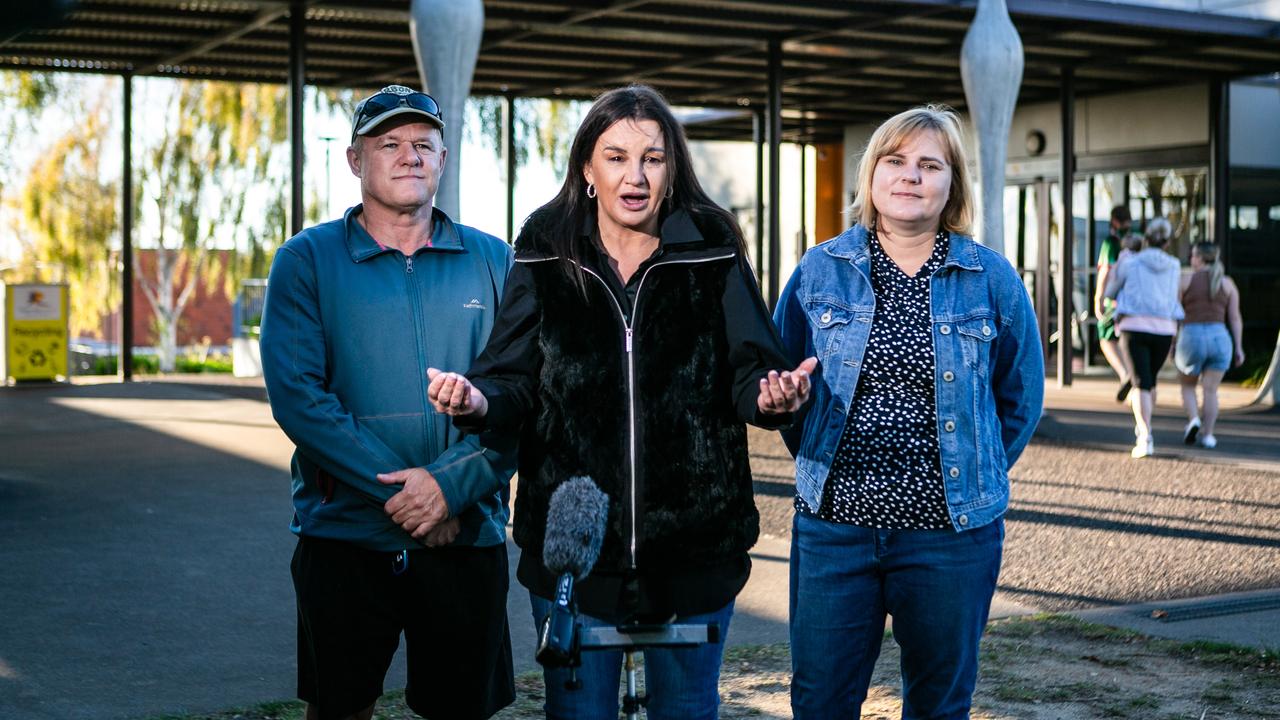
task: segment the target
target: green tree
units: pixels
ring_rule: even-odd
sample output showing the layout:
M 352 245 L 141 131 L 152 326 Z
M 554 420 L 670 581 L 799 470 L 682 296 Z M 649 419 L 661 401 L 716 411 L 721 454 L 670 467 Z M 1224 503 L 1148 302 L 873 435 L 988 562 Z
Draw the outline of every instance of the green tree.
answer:
M 567 163 L 573 137 L 590 104 L 576 101 L 537 99 L 517 99 L 514 104 L 516 113 L 515 144 L 517 167 L 528 162 L 531 150 L 558 170 Z M 474 96 L 468 99 L 468 108 L 473 114 L 474 122 L 469 122 L 465 130 L 471 139 L 501 154 L 503 145 L 505 99 L 497 96 Z
M 103 150 L 111 135 L 111 119 L 104 101 L 114 83 L 86 82 L 87 78 L 27 73 L 10 73 L 3 80 L 4 103 L 25 112 L 13 114 L 2 132 L 7 145 L 41 140 L 31 119 L 56 98 L 77 122 L 38 154 L 15 198 L 8 199 L 23 222 L 16 233 L 24 251 L 17 268 L 24 278 L 40 281 L 67 281 L 73 298 L 69 320 L 71 334 L 97 333 L 101 317 L 119 303 L 119 286 L 113 279 L 111 246 L 118 229 L 119 181 L 102 167 Z M 17 178 L 11 158 L 5 156 L 0 192 L 8 191 Z
M 265 276 L 274 248 L 287 237 L 286 210 L 287 172 L 280 152 L 287 138 L 286 91 L 283 86 L 192 81 L 156 81 L 157 90 L 168 91 L 163 127 L 142 150 L 143 164 L 135 183 L 140 247 L 153 249 L 155 261 L 147 271 L 135 263 L 135 274 L 154 311 L 161 371 L 174 370 L 179 322 L 201 279 L 208 288 L 224 277 L 220 291 L 230 295 L 243 277 Z M 216 251 L 227 246 L 235 250 L 226 254 Z

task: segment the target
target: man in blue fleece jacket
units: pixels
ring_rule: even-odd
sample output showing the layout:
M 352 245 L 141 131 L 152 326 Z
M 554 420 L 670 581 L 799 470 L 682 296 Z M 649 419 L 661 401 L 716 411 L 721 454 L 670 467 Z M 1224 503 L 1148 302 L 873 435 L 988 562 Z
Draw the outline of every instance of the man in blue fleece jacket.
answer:
M 362 203 L 348 210 L 343 218 L 306 229 L 279 248 L 271 269 L 262 325 L 261 350 L 267 389 L 275 419 L 297 448 L 292 460 L 293 532 L 299 536 L 292 564 L 298 611 L 298 696 L 307 703 L 307 720 L 370 718 L 402 631 L 406 638 L 408 670 L 407 704 L 427 718 L 488 718 L 515 698 L 506 616 L 507 568 L 505 537 L 509 481 L 515 466 L 514 438 L 464 435 L 433 410 L 426 393 L 435 368 L 464 368 L 485 347 L 512 259 L 509 247 L 494 237 L 456 223 L 432 204 L 446 158 L 440 108 L 429 95 L 393 85 L 362 101 L 355 110 L 348 162 L 361 184 Z

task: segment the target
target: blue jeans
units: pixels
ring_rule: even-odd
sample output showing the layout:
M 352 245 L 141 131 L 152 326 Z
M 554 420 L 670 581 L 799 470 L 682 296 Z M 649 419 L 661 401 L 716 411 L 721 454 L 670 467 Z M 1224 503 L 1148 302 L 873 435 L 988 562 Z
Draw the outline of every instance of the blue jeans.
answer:
M 859 717 L 883 638 L 886 614 L 893 616 L 893 635 L 901 649 L 904 720 L 967 719 L 977 675 L 979 641 L 986 623 L 1000 565 L 1004 533 L 1003 519 L 960 533 L 950 530 L 883 530 L 827 522 L 807 513 L 795 514 L 791 558 L 790 636 L 793 668 L 792 709 L 796 720 Z
M 644 650 L 644 692 L 649 698 L 644 715 L 651 720 L 713 720 L 718 717 L 718 682 L 724 645 L 734 605 L 733 601 L 713 613 L 677 617 L 676 623 L 701 624 L 715 622 L 719 624 L 719 642 L 686 648 Z M 569 675 L 564 668 L 544 669 L 546 695 L 545 712 L 548 720 L 613 720 L 619 717 L 619 690 L 623 657 L 622 650 L 583 651 L 581 667 L 577 668 L 577 676 L 583 687 L 570 691 L 564 687 Z M 534 626 L 539 629 L 550 607 L 550 601 L 530 593 Z M 584 628 L 611 624 L 590 616 L 579 615 Z

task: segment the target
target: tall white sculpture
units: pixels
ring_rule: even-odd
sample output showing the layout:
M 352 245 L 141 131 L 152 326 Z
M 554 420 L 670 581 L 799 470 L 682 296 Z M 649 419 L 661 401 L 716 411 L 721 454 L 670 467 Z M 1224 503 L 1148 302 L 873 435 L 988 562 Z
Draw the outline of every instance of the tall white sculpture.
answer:
M 970 116 L 977 132 L 980 162 L 981 202 L 980 239 L 986 246 L 1004 253 L 1003 200 L 1008 137 L 1024 66 L 1023 47 L 1019 36 L 1011 21 L 1005 0 L 979 0 L 977 11 L 963 43 L 961 54 L 961 74 Z
M 469 94 L 484 27 L 483 0 L 412 0 L 410 10 L 410 28 L 420 75 L 426 92 L 432 95 L 440 105 L 446 125 L 444 138 L 448 153 L 445 170 L 434 204 L 453 218 L 458 220 L 459 206 L 459 172 L 461 157 L 462 128 L 465 115 L 465 101 Z

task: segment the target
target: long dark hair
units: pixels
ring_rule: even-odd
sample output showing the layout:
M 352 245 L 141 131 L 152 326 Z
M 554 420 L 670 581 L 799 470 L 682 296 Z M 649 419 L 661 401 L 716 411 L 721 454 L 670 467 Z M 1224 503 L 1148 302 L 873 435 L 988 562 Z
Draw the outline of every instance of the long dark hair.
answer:
M 596 212 L 595 199 L 586 197 L 587 183 L 582 171 L 590 161 L 599 137 L 620 120 L 652 120 L 658 124 L 663 134 L 672 196 L 664 201 L 660 213 L 663 218 L 678 209 L 684 209 L 696 218 L 710 216 L 720 219 L 733 233 L 740 252 L 746 252 L 742 232 L 732 214 L 716 205 L 704 191 L 695 174 L 685 134 L 666 101 L 657 91 L 645 85 L 635 84 L 605 92 L 598 97 L 583 120 L 572 143 L 565 180 L 557 195 L 534 214 L 547 219 L 548 243 L 565 264 L 565 269 L 583 286 L 580 262 L 587 249 L 582 233 L 583 224 Z

